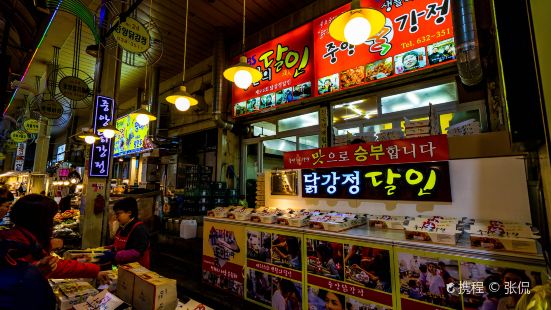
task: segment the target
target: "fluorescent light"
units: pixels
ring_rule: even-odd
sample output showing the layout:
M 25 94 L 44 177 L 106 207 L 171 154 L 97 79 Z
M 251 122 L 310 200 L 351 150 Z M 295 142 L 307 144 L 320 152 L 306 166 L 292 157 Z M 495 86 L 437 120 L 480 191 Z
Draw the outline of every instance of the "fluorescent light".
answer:
M 342 117 L 343 120 L 347 120 L 360 117 L 361 116 L 363 115 L 361 114 L 354 114 L 352 115 L 346 115 Z

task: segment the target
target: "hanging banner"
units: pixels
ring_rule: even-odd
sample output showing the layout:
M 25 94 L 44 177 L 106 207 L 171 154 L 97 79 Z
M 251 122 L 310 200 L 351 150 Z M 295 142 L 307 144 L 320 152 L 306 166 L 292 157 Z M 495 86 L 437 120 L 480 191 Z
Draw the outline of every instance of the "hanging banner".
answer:
M 15 162 L 14 163 L 14 170 L 17 171 L 23 171 L 25 158 L 26 148 L 26 143 L 18 143 L 17 145 Z
M 38 133 L 39 129 L 39 124 L 37 120 L 33 119 L 28 119 L 24 121 L 23 126 L 26 132 L 33 134 Z
M 90 157 L 90 162 L 89 177 L 108 177 L 111 157 L 111 139 L 104 138 L 103 134 L 97 131 L 99 128 L 107 126 L 113 121 L 114 115 L 114 99 L 102 96 L 97 96 L 95 104 L 93 123 L 94 132 L 101 138 L 92 145 Z
M 312 63 L 312 24 L 308 23 L 288 33 L 245 53 L 248 64 L 258 69 L 263 75 L 261 81 L 252 85 L 246 91 L 233 85 L 232 90 L 234 106 L 234 116 L 239 116 L 277 107 L 298 100 L 312 96 L 312 85 L 314 70 Z
M 247 246 L 246 299 L 258 304 L 269 307 L 273 305 L 275 309 L 281 309 L 275 305 L 285 305 L 285 300 L 291 303 L 291 309 L 302 309 L 303 298 L 302 273 L 303 241 L 302 234 L 297 234 L 290 232 L 274 230 L 252 228 L 247 230 L 246 234 L 247 238 Z M 283 292 L 290 295 L 289 298 L 284 299 Z
M 432 162 L 430 163 L 420 163 L 389 165 L 380 165 L 356 167 L 319 169 L 312 170 L 308 169 L 302 171 L 302 196 L 310 198 L 330 198 L 353 199 L 388 200 L 427 201 L 452 202 L 448 162 Z
M 25 142 L 27 139 L 28 141 L 28 136 L 26 132 L 21 130 L 16 130 L 12 132 L 11 131 L 10 137 L 13 141 L 18 143 Z
M 391 255 L 390 247 L 379 245 L 372 245 L 358 241 L 340 240 L 333 238 L 326 238 L 306 235 L 307 272 L 308 298 L 308 309 L 325 309 L 325 305 L 333 305 L 335 309 L 349 309 L 348 304 L 354 309 L 371 309 L 382 310 L 389 309 L 393 306 Z
M 343 12 L 350 10 L 351 5 L 348 4 L 325 15 L 313 21 L 314 44 L 315 86 L 316 94 L 325 94 L 364 84 L 392 76 L 427 68 L 455 59 L 455 45 L 453 39 L 454 35 L 450 0 L 412 0 L 396 1 L 362 0 L 360 6 L 378 10 L 386 16 L 386 26 L 374 37 L 360 45 L 353 45 L 333 39 L 329 33 L 329 23 Z
M 448 160 L 449 156 L 448 151 L 448 143 L 446 134 L 426 137 L 364 143 L 333 147 L 289 152 L 284 152 L 284 169 L 305 169 L 356 166 L 417 162 L 438 161 Z
M 225 290 L 240 297 L 244 297 L 244 271 L 246 247 L 244 226 L 212 222 L 205 220 L 203 231 L 203 251 L 202 266 L 203 282 L 214 287 Z

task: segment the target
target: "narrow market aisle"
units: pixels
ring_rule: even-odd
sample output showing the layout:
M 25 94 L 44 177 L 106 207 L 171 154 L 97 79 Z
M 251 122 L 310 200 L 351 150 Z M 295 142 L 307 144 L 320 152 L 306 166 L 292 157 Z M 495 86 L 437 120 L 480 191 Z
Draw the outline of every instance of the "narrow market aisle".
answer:
M 244 309 L 265 309 L 261 307 L 225 292 L 202 283 L 202 273 L 201 269 L 202 255 L 202 238 L 189 239 L 185 240 L 174 236 L 164 235 L 157 235 L 152 238 L 152 270 L 166 277 L 176 279 L 178 284 L 178 296 L 182 301 L 184 295 L 217 310 L 229 309 L 233 310 Z

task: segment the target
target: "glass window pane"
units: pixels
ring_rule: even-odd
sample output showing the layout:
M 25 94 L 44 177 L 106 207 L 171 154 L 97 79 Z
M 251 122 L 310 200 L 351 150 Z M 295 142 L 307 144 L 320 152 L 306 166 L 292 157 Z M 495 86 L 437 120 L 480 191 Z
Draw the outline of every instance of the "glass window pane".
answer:
M 305 150 L 309 149 L 318 148 L 319 146 L 319 135 L 313 135 L 309 136 L 299 137 L 299 150 Z
M 291 137 L 287 137 L 280 139 L 275 139 L 271 140 L 263 141 L 263 146 L 264 150 L 263 155 L 263 170 L 274 169 L 279 168 L 283 168 L 283 153 L 289 151 L 296 151 L 296 135 Z
M 280 133 L 285 131 L 308 127 L 312 126 L 319 125 L 318 112 L 314 112 L 306 114 L 292 117 L 284 119 L 278 121 L 278 129 Z
M 386 124 L 381 124 L 365 126 L 364 129 L 364 133 L 375 132 L 373 133 L 378 133 L 382 130 L 385 130 L 392 129 L 392 123 L 384 123 Z
M 434 105 L 439 104 L 456 101 L 458 100 L 456 84 L 455 82 L 443 84 L 389 96 L 381 97 L 381 106 L 383 114 L 418 108 L 428 106 L 430 102 Z
M 276 135 L 276 127 L 275 123 L 273 123 L 265 121 L 254 123 L 250 125 L 253 127 L 253 133 L 255 137 L 264 136 L 271 136 Z
M 377 105 L 377 97 L 373 96 L 363 99 L 355 100 L 348 102 L 340 103 L 333 105 L 332 109 L 333 113 L 333 124 L 340 128 L 347 127 L 346 122 L 352 122 L 357 121 L 363 119 L 369 119 L 374 118 L 378 116 Z
M 337 129 L 337 136 L 346 135 L 349 133 L 350 134 L 356 134 L 360 132 L 360 128 L 358 127 L 353 127 L 351 128 L 341 129 Z

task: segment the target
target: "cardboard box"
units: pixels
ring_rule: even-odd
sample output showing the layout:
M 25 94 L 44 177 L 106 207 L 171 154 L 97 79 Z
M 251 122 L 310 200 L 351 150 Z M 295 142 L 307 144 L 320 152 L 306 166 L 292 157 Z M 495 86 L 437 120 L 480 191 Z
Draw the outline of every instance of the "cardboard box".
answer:
M 515 252 L 519 252 L 533 254 L 537 254 L 538 251 L 535 239 L 523 238 L 513 238 L 492 236 L 488 236 L 471 234 L 470 237 L 470 242 L 472 247 L 481 248 L 492 250 L 503 250 Z
M 152 272 L 142 266 L 138 263 L 131 263 L 129 264 L 121 265 L 118 269 L 117 290 L 116 295 L 120 298 L 127 303 L 132 303 L 135 280 L 137 275 Z
M 134 285 L 133 304 L 134 309 L 141 310 L 176 309 L 178 302 L 177 295 L 176 280 L 162 277 L 156 274 L 147 273 L 136 277 Z

